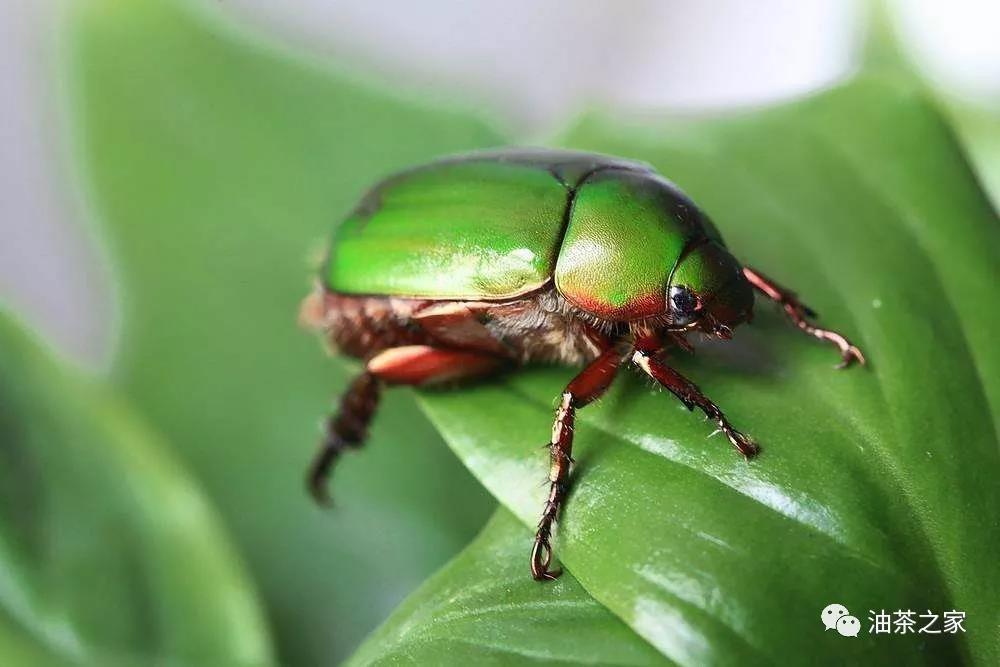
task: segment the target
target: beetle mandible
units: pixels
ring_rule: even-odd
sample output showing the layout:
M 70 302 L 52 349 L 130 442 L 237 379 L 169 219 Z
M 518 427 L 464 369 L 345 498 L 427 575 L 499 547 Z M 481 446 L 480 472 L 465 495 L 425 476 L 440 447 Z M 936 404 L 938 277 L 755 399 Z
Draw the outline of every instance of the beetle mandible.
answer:
M 748 460 L 759 451 L 754 441 L 731 425 L 719 407 L 661 357 L 668 346 L 692 349 L 686 335 L 695 331 L 728 340 L 735 326 L 751 319 L 755 290 L 779 304 L 798 329 L 838 347 L 842 367 L 865 360 L 860 350 L 839 333 L 815 327 L 809 320 L 816 315 L 791 292 L 733 258 L 714 225 L 683 192 L 643 163 L 592 153 L 542 149 L 508 149 L 458 155 L 398 173 L 375 185 L 334 233 L 316 290 L 303 302 L 302 317 L 342 353 L 364 360 L 364 368 L 344 394 L 307 476 L 308 486 L 317 501 L 327 502 L 326 480 L 341 451 L 362 446 L 383 385 L 425 385 L 482 376 L 528 362 L 551 362 L 584 367 L 567 385 L 559 400 L 549 445 L 549 491 L 530 554 L 530 570 L 535 580 L 553 579 L 551 533 L 568 489 L 575 412 L 605 393 L 622 365 L 631 364 L 674 394 L 690 410 L 701 409 Z

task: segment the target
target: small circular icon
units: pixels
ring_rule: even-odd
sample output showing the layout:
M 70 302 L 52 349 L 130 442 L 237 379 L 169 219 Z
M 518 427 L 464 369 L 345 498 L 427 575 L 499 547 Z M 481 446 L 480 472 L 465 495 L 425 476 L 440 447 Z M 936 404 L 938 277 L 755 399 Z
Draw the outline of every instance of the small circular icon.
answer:
M 859 619 L 850 615 L 844 615 L 839 618 L 836 624 L 836 629 L 842 636 L 849 637 L 855 637 L 859 634 L 861 625 Z
M 849 612 L 847 608 L 840 604 L 835 603 L 829 605 L 824 608 L 821 614 L 821 619 L 827 630 L 836 629 L 838 620 L 842 617 L 848 616 Z

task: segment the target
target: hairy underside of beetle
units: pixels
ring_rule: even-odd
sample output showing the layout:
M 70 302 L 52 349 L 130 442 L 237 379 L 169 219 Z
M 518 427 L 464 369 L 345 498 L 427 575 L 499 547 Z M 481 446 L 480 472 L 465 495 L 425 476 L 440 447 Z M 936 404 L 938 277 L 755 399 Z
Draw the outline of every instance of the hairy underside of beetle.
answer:
M 551 287 L 523 297 L 501 302 L 432 300 L 381 296 L 365 296 L 336 294 L 318 286 L 303 304 L 300 318 L 306 326 L 321 331 L 334 350 L 364 360 L 382 351 L 403 346 L 423 345 L 484 353 L 515 364 L 531 362 L 556 363 L 577 366 L 595 360 L 601 351 L 599 338 L 627 334 L 628 327 L 601 323 L 576 308 Z

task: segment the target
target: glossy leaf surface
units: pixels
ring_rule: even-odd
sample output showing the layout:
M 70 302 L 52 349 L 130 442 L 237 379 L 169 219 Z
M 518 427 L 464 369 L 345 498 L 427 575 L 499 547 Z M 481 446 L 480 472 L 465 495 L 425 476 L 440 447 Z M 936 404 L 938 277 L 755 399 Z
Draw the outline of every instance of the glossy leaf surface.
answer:
M 665 662 L 661 655 L 594 599 L 568 574 L 542 591 L 539 584 L 524 576 L 525 544 L 533 534 L 508 511 L 500 509 L 477 537 L 463 552 L 410 596 L 352 657 L 350 665 L 389 664 L 414 664 L 425 665 L 458 664 L 465 658 L 476 664 L 528 664 L 656 665 Z
M 637 127 L 590 118 L 562 138 L 563 145 L 647 160 L 688 192 L 713 218 L 736 255 L 798 291 L 828 325 L 841 329 L 863 347 L 871 366 L 835 372 L 835 351 L 797 333 L 774 308 L 759 302 L 757 319 L 728 344 L 700 344 L 696 356 L 674 355 L 675 363 L 763 445 L 763 455 L 748 465 L 669 394 L 655 392 L 626 371 L 605 400 L 584 410 L 577 423 L 575 482 L 557 541 L 563 564 L 589 592 L 671 659 L 682 664 L 781 662 L 789 656 L 995 663 L 998 656 L 997 620 L 1000 470 L 996 427 L 1000 396 L 995 290 L 1000 274 L 1000 226 L 945 123 L 919 90 L 875 75 L 798 104 L 740 116 Z M 422 402 L 451 445 L 486 486 L 529 527 L 538 521 L 547 462 L 539 446 L 547 441 L 555 400 L 574 370 L 533 368 L 466 391 L 427 393 Z M 869 609 L 966 612 L 966 634 L 869 635 Z M 863 621 L 862 635 L 850 641 L 822 627 L 819 612 L 829 603 L 842 603 Z

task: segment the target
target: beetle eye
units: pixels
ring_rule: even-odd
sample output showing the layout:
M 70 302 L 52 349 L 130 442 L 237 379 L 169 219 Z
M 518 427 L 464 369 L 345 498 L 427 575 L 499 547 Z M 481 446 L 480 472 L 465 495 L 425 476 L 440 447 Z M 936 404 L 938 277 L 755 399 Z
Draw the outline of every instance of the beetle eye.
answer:
M 673 323 L 681 325 L 685 325 L 691 322 L 699 309 L 700 305 L 698 298 L 691 290 L 683 286 L 671 286 L 669 290 L 669 297 L 671 308 L 673 315 Z

